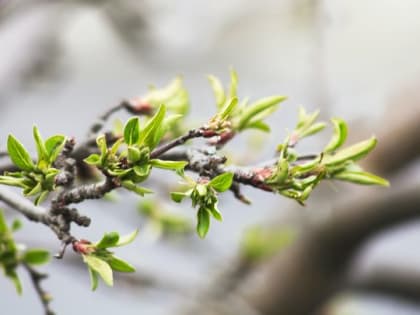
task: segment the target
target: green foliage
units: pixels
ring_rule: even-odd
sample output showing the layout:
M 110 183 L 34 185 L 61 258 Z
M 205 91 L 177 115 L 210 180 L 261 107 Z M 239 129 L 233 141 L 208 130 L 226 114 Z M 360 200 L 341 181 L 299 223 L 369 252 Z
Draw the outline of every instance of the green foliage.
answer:
M 263 228 L 259 225 L 254 227 L 250 228 L 245 232 L 241 245 L 241 255 L 251 262 L 257 262 L 269 258 L 291 244 L 297 236 L 293 229 L 286 227 L 281 229 L 277 228 Z
M 128 190 L 132 191 L 141 196 L 153 192 L 146 188 L 137 186 L 148 178 L 153 167 L 176 171 L 182 174 L 184 167 L 189 163 L 182 161 L 165 161 L 157 159 L 150 159 L 150 154 L 160 142 L 167 129 L 165 117 L 166 110 L 166 106 L 162 105 L 156 113 L 145 124 L 141 129 L 138 117 L 133 117 L 129 119 L 125 125 L 123 132 L 124 136 L 113 144 L 113 146 L 109 149 L 106 142 L 105 136 L 98 136 L 97 142 L 100 154 L 92 154 L 84 160 L 88 164 L 95 166 L 112 176 L 117 177 L 120 181 L 122 186 Z M 124 147 L 121 151 L 122 145 Z
M 216 102 L 218 110 L 217 114 L 210 119 L 207 128 L 220 134 L 227 133 L 233 133 L 240 132 L 247 129 L 256 129 L 265 132 L 269 132 L 270 128 L 263 120 L 275 112 L 278 108 L 278 104 L 286 100 L 286 96 L 272 96 L 260 99 L 249 105 L 247 98 L 240 102 L 237 95 L 237 89 L 238 79 L 235 71 L 231 69 L 231 80 L 229 89 L 226 93 L 220 80 L 212 75 L 208 77 L 216 98 Z
M 188 111 L 190 105 L 188 93 L 183 84 L 183 79 L 177 76 L 170 84 L 163 88 L 159 89 L 153 88 L 155 87 L 150 88 L 149 92 L 141 98 L 142 102 L 146 104 L 150 104 L 154 108 L 158 108 L 161 104 L 165 104 L 168 109 L 169 110 L 177 114 L 185 115 Z
M 148 219 L 150 225 L 158 235 L 168 236 L 172 236 L 186 234 L 192 231 L 191 223 L 189 219 L 185 217 L 175 213 L 170 212 L 156 199 L 142 199 L 140 203 L 138 208 L 139 214 Z
M 22 285 L 17 272 L 18 266 L 23 263 L 30 265 L 39 265 L 44 264 L 49 261 L 50 257 L 49 252 L 43 249 L 38 249 L 18 250 L 19 246 L 16 244 L 12 233 L 20 229 L 21 225 L 20 221 L 16 220 L 12 223 L 11 227 L 9 227 L 5 219 L 3 212 L 0 209 L 0 267 L 3 271 L 5 276 L 9 278 L 14 284 L 18 294 L 22 294 Z
M 134 241 L 138 233 L 138 229 L 132 233 L 122 237 L 116 232 L 105 233 L 101 240 L 95 243 L 91 243 L 86 241 L 81 241 L 77 242 L 73 245 L 74 249 L 82 255 L 84 261 L 87 265 L 91 282 L 92 291 L 97 289 L 99 276 L 109 286 L 113 286 L 113 271 L 128 273 L 135 272 L 135 268 L 130 264 L 114 255 L 115 254 L 108 249 L 110 248 L 124 246 Z
M 179 203 L 186 197 L 191 198 L 193 208 L 194 207 L 198 207 L 197 216 L 197 225 L 196 229 L 200 238 L 204 238 L 209 230 L 210 224 L 210 216 L 219 221 L 222 221 L 222 216 L 217 206 L 218 202 L 217 192 L 223 192 L 229 189 L 232 184 L 233 178 L 233 173 L 224 173 L 215 177 L 210 181 L 204 180 L 197 183 L 191 179 L 187 178 L 187 184 L 189 185 L 189 189 L 185 192 L 172 192 L 171 195 L 172 200 Z
M 13 238 L 12 232 L 7 225 L 4 215 L 2 211 L 0 211 L 0 266 L 6 276 L 12 281 L 15 286 L 18 293 L 21 294 L 22 292 L 22 286 L 19 278 L 17 274 L 16 270 L 19 264 L 19 256 L 16 244 Z
M 334 129 L 334 133 L 330 141 L 324 149 L 319 155 L 304 162 L 297 161 L 299 156 L 292 148 L 297 144 L 300 139 L 318 132 L 324 128 L 324 124 L 315 122 L 320 112 L 317 111 L 311 114 L 307 114 L 305 110 L 301 108 L 298 121 L 295 129 L 292 133 L 282 144 L 278 146 L 279 156 L 278 161 L 271 174 L 265 181 L 269 186 L 282 195 L 296 200 L 302 205 L 310 195 L 314 188 L 319 184 L 322 179 L 333 179 L 351 182 L 356 184 L 388 186 L 389 182 L 378 176 L 364 171 L 356 162 L 364 157 L 374 149 L 377 142 L 376 138 L 372 137 L 370 139 L 357 143 L 346 148 L 341 148 L 345 142 L 348 131 L 347 124 L 341 119 L 332 119 Z
M 38 159 L 36 165 L 32 160 L 28 152 L 25 148 L 13 135 L 9 135 L 7 145 L 9 155 L 12 161 L 21 171 L 15 172 L 5 172 L 5 174 L 0 176 L 0 184 L 3 184 L 22 188 L 25 196 L 35 196 L 35 204 L 37 205 L 47 198 L 48 194 L 55 189 L 55 177 L 59 171 L 54 167 L 54 163 L 62 149 L 65 143 L 65 137 L 61 135 L 56 135 L 51 137 L 44 141 L 37 127 L 34 125 L 33 133 L 34 138 L 38 155 Z

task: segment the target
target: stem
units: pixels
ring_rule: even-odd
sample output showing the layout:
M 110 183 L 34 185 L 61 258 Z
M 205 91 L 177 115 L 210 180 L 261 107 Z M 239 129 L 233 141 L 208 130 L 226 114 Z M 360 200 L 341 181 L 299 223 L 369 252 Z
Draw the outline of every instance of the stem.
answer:
M 199 129 L 193 129 L 188 132 L 188 133 L 173 140 L 157 148 L 151 152 L 150 157 L 152 158 L 156 158 L 173 148 L 184 144 L 187 141 L 191 139 L 201 137 L 204 135 L 203 131 L 200 127 Z
M 45 274 L 39 272 L 27 264 L 24 263 L 23 266 L 27 271 L 29 275 L 34 288 L 43 306 L 46 315 L 54 315 L 55 313 L 50 307 L 51 298 L 48 292 L 47 292 L 42 288 L 41 284 L 42 280 L 45 280 L 48 276 Z
M 22 214 L 30 220 L 36 222 L 40 222 L 45 223 L 47 215 L 45 210 L 42 208 L 34 206 L 31 202 L 24 198 L 18 195 L 6 188 L 0 185 L 0 200 Z

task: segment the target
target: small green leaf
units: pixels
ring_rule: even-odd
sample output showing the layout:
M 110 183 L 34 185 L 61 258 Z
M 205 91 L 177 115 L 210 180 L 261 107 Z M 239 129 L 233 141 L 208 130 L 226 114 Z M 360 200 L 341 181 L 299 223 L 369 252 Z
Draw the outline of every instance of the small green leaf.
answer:
M 153 159 L 148 162 L 154 167 L 161 168 L 161 169 L 174 170 L 184 169 L 187 164 L 188 166 L 188 162 L 184 161 L 169 161 L 157 159 Z
M 117 244 L 116 243 L 116 247 L 119 247 L 124 246 L 134 241 L 137 236 L 139 232 L 139 231 L 137 228 L 136 230 L 129 234 L 124 236 L 121 236 Z
M 317 133 L 323 130 L 326 126 L 326 124 L 322 122 L 318 122 L 318 123 L 312 125 L 302 132 L 300 135 L 301 138 L 316 134 Z
M 229 102 L 228 101 L 222 110 L 221 110 L 219 115 L 222 120 L 228 119 L 237 106 L 238 104 L 238 98 L 234 97 L 235 98 L 231 98 Z
M 339 173 L 333 175 L 333 178 L 339 180 L 346 181 L 358 184 L 367 185 L 376 185 L 388 187 L 389 186 L 389 182 L 385 179 L 383 178 L 367 172 L 363 172 L 349 171 L 346 170 Z
M 164 127 L 162 123 L 165 117 L 166 111 L 166 107 L 163 105 L 161 105 L 158 111 L 147 123 L 144 129 L 141 131 L 138 143 L 146 145 L 152 151 L 160 141 L 163 134 L 159 129 Z
M 250 105 L 246 107 L 244 111 L 241 113 L 238 125 L 238 130 L 244 130 L 247 126 L 256 115 L 260 114 L 265 111 L 270 110 L 278 104 L 283 101 L 287 99 L 285 96 L 272 96 L 265 98 L 261 99 Z
M 170 193 L 171 199 L 175 202 L 179 203 L 186 197 L 188 196 L 184 193 L 180 192 L 172 192 Z
M 102 238 L 95 246 L 96 248 L 100 249 L 104 249 L 110 247 L 115 247 L 119 240 L 119 234 L 116 232 L 109 232 L 111 233 L 106 233 Z
M 197 213 L 197 228 L 196 226 L 197 232 L 200 238 L 204 238 L 208 232 L 210 224 L 210 215 L 209 211 L 205 208 L 200 208 Z
M 144 165 L 135 165 L 133 168 L 134 171 L 136 175 L 143 178 L 143 177 L 147 177 L 149 174 L 151 169 L 151 165 L 147 164 L 142 164 Z
M 199 196 L 203 197 L 204 196 L 207 194 L 207 189 L 206 185 L 202 184 L 197 184 L 196 186 L 196 190 Z
M 26 263 L 30 265 L 39 265 L 44 264 L 48 262 L 50 258 L 50 253 L 47 251 L 43 249 L 31 249 L 26 251 L 23 255 L 22 260 Z
M 348 130 L 347 125 L 345 121 L 339 118 L 335 118 L 330 120 L 332 121 L 334 128 L 334 134 L 332 138 L 325 148 L 323 152 L 329 153 L 333 152 L 337 149 L 341 147 L 343 145 L 347 138 Z
M 230 76 L 231 80 L 229 90 L 229 96 L 230 98 L 237 97 L 237 96 L 238 77 L 236 72 L 232 67 L 230 70 Z
M 24 147 L 13 135 L 9 135 L 8 138 L 7 145 L 7 149 L 11 159 L 14 164 L 21 169 L 25 171 L 31 171 L 35 169 L 35 166 L 28 152 Z
M 127 262 L 115 256 L 112 256 L 109 260 L 108 258 L 108 263 L 113 270 L 120 272 L 130 273 L 135 272 L 135 267 L 130 264 Z
M 147 188 L 138 186 L 136 184 L 129 180 L 126 180 L 122 182 L 122 186 L 127 189 L 134 192 L 139 195 L 143 197 L 144 195 L 149 193 L 153 193 L 153 191 Z
M 40 133 L 38 128 L 35 126 L 33 126 L 33 135 L 35 142 L 38 155 L 38 163 L 47 162 L 49 161 L 48 154 L 45 146 L 44 141 Z
M 110 151 L 112 155 L 115 155 L 118 151 L 119 148 L 124 141 L 124 138 L 119 138 L 112 146 Z
M 4 176 L 0 175 L 0 184 L 8 185 L 10 186 L 14 186 L 22 188 L 26 188 L 27 187 L 25 183 L 25 178 L 21 177 L 22 178 L 18 178 L 9 176 Z
M 17 219 L 16 219 L 12 222 L 11 229 L 14 233 L 15 232 L 21 229 L 23 225 L 21 221 Z M 0 232 L 1 234 L 1 230 Z
M 60 153 L 65 144 L 66 137 L 62 135 L 55 135 L 48 138 L 45 142 L 45 146 L 49 160 L 50 163 L 53 163 L 56 159 Z
M 108 286 L 113 286 L 113 275 L 112 270 L 108 263 L 105 261 L 93 255 L 82 255 L 84 261 L 93 271 L 97 272 Z
M 88 164 L 90 165 L 94 165 L 94 166 L 102 164 L 101 163 L 101 157 L 97 154 L 92 154 L 83 160 L 83 161 Z
M 101 157 L 102 163 L 104 162 L 107 156 L 107 144 L 105 135 L 99 135 L 96 140 L 98 147 L 99 148 L 101 153 Z
M 216 77 L 212 75 L 209 75 L 208 78 L 209 81 L 214 93 L 216 99 L 216 103 L 218 108 L 221 108 L 225 102 L 225 94 L 223 86 L 220 80 Z
M 42 202 L 46 200 L 49 194 L 49 191 L 42 191 L 35 200 L 34 203 L 37 206 L 41 204 Z
M 326 166 L 335 166 L 340 164 L 349 160 L 356 161 L 364 157 L 376 147 L 377 141 L 375 137 L 370 138 L 370 139 L 360 142 L 349 147 L 343 149 L 339 151 L 333 155 L 326 155 L 323 162 Z
M 89 274 L 91 283 L 91 290 L 94 291 L 97 289 L 98 285 L 98 273 L 94 270 L 92 268 L 88 267 Z
M 5 234 L 8 232 L 8 228 L 7 223 L 3 212 L 0 208 L 0 233 Z
M 257 121 L 249 123 L 248 123 L 244 129 L 257 129 L 264 132 L 270 132 L 270 130 L 271 130 L 269 125 L 262 121 Z
M 127 122 L 124 128 L 124 139 L 126 144 L 130 146 L 137 143 L 139 139 L 140 133 L 140 126 L 138 117 L 131 117 Z
M 289 163 L 287 159 L 283 158 L 277 163 L 277 167 L 273 175 L 265 181 L 269 184 L 276 185 L 281 185 L 287 180 L 289 173 Z
M 214 177 L 209 183 L 209 187 L 210 186 L 219 192 L 223 192 L 229 189 L 232 184 L 234 174 L 229 172 L 218 175 L 219 176 Z
M 15 286 L 17 292 L 20 296 L 22 294 L 23 290 L 21 282 L 15 270 L 9 270 L 7 273 L 7 277 L 10 278 Z
M 222 216 L 218 208 L 217 207 L 217 202 L 213 207 L 209 207 L 208 210 L 209 210 L 211 214 L 216 220 L 221 221 L 223 220 Z
M 128 152 L 128 158 L 129 162 L 134 163 L 138 162 L 139 161 L 141 157 L 141 153 L 139 149 L 138 148 L 133 146 L 129 146 L 127 150 Z

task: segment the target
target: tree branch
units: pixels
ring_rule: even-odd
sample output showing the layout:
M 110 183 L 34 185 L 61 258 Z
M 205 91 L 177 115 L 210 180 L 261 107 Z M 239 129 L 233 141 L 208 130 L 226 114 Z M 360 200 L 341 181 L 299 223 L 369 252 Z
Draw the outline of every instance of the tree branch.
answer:
M 48 292 L 45 291 L 41 285 L 42 280 L 46 279 L 48 276 L 45 274 L 39 272 L 27 264 L 22 264 L 25 269 L 28 273 L 29 275 L 34 288 L 43 306 L 46 315 L 55 315 L 55 313 L 51 308 L 50 303 L 52 299 Z

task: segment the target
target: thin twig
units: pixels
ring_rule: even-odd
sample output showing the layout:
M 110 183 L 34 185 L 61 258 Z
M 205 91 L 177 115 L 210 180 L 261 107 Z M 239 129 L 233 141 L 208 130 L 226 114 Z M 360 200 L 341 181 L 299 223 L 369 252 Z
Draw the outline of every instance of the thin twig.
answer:
M 27 264 L 22 264 L 23 266 L 27 271 L 29 275 L 34 288 L 43 306 L 46 315 L 53 315 L 56 313 L 50 308 L 50 303 L 52 299 L 49 293 L 45 291 L 41 285 L 41 282 L 49 276 L 47 275 L 39 272 Z
M 178 146 L 182 145 L 187 141 L 194 138 L 203 137 L 204 133 L 203 129 L 199 128 L 200 129 L 193 129 L 188 132 L 188 133 L 173 140 L 167 143 L 166 143 L 152 151 L 150 155 L 151 158 L 156 158 L 165 153 L 171 149 Z

